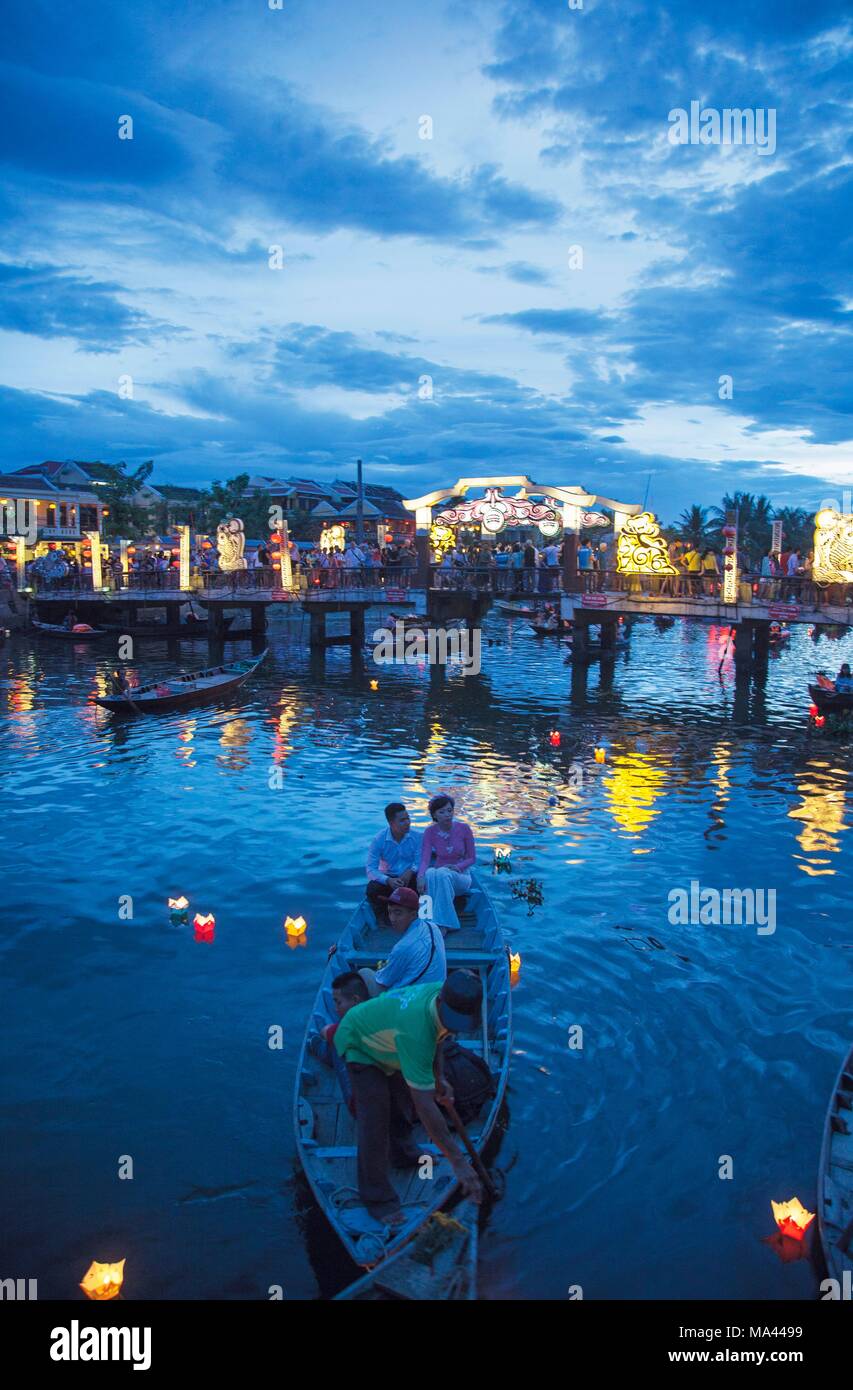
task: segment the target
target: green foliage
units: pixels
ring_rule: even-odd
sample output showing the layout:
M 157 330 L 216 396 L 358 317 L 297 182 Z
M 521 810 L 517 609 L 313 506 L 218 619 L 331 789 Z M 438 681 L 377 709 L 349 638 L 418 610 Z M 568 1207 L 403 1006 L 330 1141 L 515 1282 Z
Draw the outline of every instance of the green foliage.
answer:
M 512 883 L 511 890 L 513 898 L 526 901 L 528 905 L 528 916 L 532 916 L 534 907 L 544 905 L 544 896 L 541 881 L 531 878 L 517 880 Z
M 676 527 L 678 538 L 688 542 L 701 552 L 709 547 L 712 542 L 712 530 L 708 508 L 694 504 L 682 512 Z
M 110 514 L 104 518 L 103 533 L 105 538 L 117 537 L 140 538 L 149 529 L 147 509 L 134 504 L 131 499 L 148 479 L 153 468 L 153 461 L 149 460 L 137 467 L 132 473 L 128 473 L 127 466 L 123 461 L 116 464 L 99 464 L 103 477 L 103 483 L 96 488 Z
M 238 517 L 243 521 L 245 534 L 249 538 L 267 540 L 270 534 L 270 499 L 265 493 L 259 496 L 248 494 L 249 474 L 243 473 L 223 483 L 216 482 L 212 484 L 209 493 L 202 497 L 206 529 L 212 532 L 220 522 L 231 517 Z

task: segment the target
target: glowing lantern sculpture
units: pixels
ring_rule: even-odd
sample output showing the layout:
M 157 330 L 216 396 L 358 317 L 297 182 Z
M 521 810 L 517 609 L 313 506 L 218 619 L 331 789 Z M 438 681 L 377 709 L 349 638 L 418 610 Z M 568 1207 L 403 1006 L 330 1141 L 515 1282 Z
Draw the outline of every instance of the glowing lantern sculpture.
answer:
M 738 536 L 737 513 L 728 513 L 727 518 L 727 525 L 722 528 L 722 533 L 725 538 L 725 542 L 723 558 L 723 573 L 722 602 L 729 604 L 737 603 L 738 596 L 738 565 L 737 550 Z
M 215 916 L 211 913 L 205 914 L 197 913 L 193 920 L 195 941 L 210 943 L 214 940 L 215 928 Z
M 798 1241 L 802 1241 L 809 1226 L 814 1219 L 815 1215 L 802 1206 L 798 1198 L 794 1197 L 787 1202 L 777 1203 L 771 1200 L 771 1205 L 775 1221 L 781 1233 Z
M 814 581 L 830 583 L 853 583 L 853 514 L 841 513 L 830 507 L 817 512 L 815 519 L 813 572 Z
M 520 976 L 521 966 L 521 957 L 520 953 L 510 953 L 509 957 L 510 975 L 510 981 L 512 988 L 517 984 Z
M 447 551 L 453 548 L 455 541 L 455 533 L 450 526 L 440 521 L 432 522 L 429 535 L 430 547 L 436 561 L 440 563 Z
M 188 900 L 183 895 L 176 898 L 168 898 L 168 904 L 170 915 L 170 919 L 173 926 L 182 926 L 188 924 Z
M 617 548 L 617 570 L 624 574 L 649 574 L 657 576 L 674 575 L 679 572 L 670 562 L 665 539 L 661 536 L 659 523 L 652 512 L 644 512 L 638 515 L 630 517 L 624 524 L 619 536 Z
M 323 528 L 319 542 L 320 549 L 325 553 L 337 550 L 344 551 L 346 543 L 345 529 L 342 524 L 336 523 Z
M 97 1301 L 108 1300 L 118 1296 L 123 1283 L 125 1259 L 113 1264 L 93 1262 L 79 1285 L 89 1299 Z

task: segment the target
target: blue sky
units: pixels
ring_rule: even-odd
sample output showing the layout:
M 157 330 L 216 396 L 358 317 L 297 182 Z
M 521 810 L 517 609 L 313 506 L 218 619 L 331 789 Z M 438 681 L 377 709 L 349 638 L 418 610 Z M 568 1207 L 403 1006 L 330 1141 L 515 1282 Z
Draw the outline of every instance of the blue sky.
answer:
M 758 0 L 715 4 L 532 0 L 454 5 L 408 0 L 269 5 L 266 0 L 118 4 L 14 2 L 7 10 L 0 121 L 2 243 L 0 247 L 0 422 L 3 469 L 51 458 L 155 459 L 155 480 L 200 484 L 241 471 L 347 477 L 361 455 L 372 478 L 414 495 L 464 474 L 517 472 L 622 498 L 649 501 L 666 518 L 692 501 L 710 503 L 738 485 L 814 509 L 853 481 L 853 438 L 849 410 L 851 290 L 851 23 L 841 3 Z M 668 113 L 694 100 L 706 107 L 776 110 L 776 148 L 670 143 Z M 134 139 L 119 140 L 119 118 L 130 115 Z M 732 399 L 720 399 L 720 376 L 732 376 Z M 273 246 L 282 247 L 283 268 L 269 267 Z

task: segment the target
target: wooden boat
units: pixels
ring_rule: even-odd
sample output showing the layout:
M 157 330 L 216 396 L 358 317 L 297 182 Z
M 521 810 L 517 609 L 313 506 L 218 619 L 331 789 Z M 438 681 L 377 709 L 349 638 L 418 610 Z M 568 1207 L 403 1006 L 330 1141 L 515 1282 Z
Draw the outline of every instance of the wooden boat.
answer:
M 493 606 L 502 612 L 514 615 L 532 618 L 537 616 L 541 609 L 507 600 L 496 599 Z
M 836 1080 L 825 1123 L 818 1179 L 818 1225 L 823 1252 L 829 1274 L 843 1286 L 845 1279 L 848 1290 L 853 1282 L 853 1049 L 851 1049 Z
M 839 713 L 853 710 L 853 692 L 837 692 L 834 687 L 834 683 L 830 682 L 827 686 L 819 684 L 809 684 L 808 689 L 814 703 L 822 713 Z
M 42 635 L 53 638 L 78 642 L 94 641 L 109 635 L 105 628 L 91 628 L 85 631 L 76 632 L 61 625 L 45 623 L 32 617 L 31 622 L 34 629 Z
M 94 703 L 118 713 L 128 714 L 165 712 L 218 699 L 235 691 L 253 674 L 267 654 L 266 649 L 258 658 L 232 662 L 186 674 L 162 679 L 132 688 L 128 695 L 113 695 L 93 697 Z
M 359 1300 L 368 1301 L 416 1300 L 421 1301 L 462 1301 L 475 1299 L 478 1244 L 478 1207 L 470 1201 L 464 1201 L 455 1207 L 452 1213 L 434 1212 L 411 1242 L 337 1295 L 335 1301 Z
M 531 622 L 529 625 L 538 637 L 553 636 L 572 638 L 573 625 L 567 620 L 561 620 L 556 624 L 551 625 Z
M 327 964 L 308 1024 L 297 1069 L 294 1112 L 297 1151 L 315 1198 L 354 1262 L 370 1269 L 405 1247 L 429 1217 L 447 1203 L 459 1187 L 451 1166 L 418 1125 L 412 1135 L 419 1152 L 433 1156 L 433 1179 L 420 1180 L 417 1169 L 389 1172 L 407 1219 L 402 1226 L 391 1228 L 372 1218 L 359 1199 L 357 1187 L 357 1155 L 355 1122 L 343 1101 L 334 1071 L 310 1055 L 307 1040 L 337 1018 L 332 1004 L 331 981 L 337 974 L 367 966 L 374 968 L 388 956 L 398 938 L 390 927 L 378 927 L 374 911 L 365 900 L 359 905 L 338 942 L 337 951 Z M 448 970 L 466 967 L 480 974 L 485 988 L 481 1024 L 476 1034 L 457 1034 L 457 1041 L 486 1058 L 496 1083 L 496 1095 L 466 1129 L 476 1149 L 481 1153 L 494 1128 L 506 1087 L 511 1045 L 511 992 L 508 950 L 491 902 L 476 876 L 460 916 L 460 931 L 449 933 L 445 942 Z

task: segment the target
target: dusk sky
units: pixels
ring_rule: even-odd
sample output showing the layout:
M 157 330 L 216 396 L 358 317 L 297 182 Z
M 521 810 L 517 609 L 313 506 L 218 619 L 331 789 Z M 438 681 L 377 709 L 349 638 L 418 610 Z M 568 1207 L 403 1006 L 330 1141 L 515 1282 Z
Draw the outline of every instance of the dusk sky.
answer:
M 467 474 L 520 473 L 633 501 L 648 500 L 663 518 L 741 487 L 813 509 L 852 483 L 853 435 L 849 415 L 851 288 L 851 23 L 841 3 L 746 0 L 739 4 L 532 0 L 454 5 L 426 0 L 282 0 L 120 4 L 27 2 L 6 7 L 2 99 L 2 469 L 58 458 L 155 461 L 153 481 L 202 484 L 241 472 L 349 478 L 360 455 L 369 479 L 413 496 Z M 775 148 L 671 143 L 669 113 L 694 101 L 705 107 L 775 110 Z M 119 139 L 120 118 L 131 116 L 133 139 Z M 731 399 L 720 397 L 722 375 L 732 377 Z

